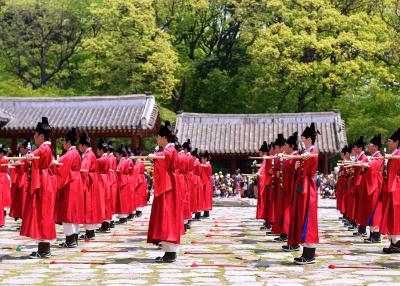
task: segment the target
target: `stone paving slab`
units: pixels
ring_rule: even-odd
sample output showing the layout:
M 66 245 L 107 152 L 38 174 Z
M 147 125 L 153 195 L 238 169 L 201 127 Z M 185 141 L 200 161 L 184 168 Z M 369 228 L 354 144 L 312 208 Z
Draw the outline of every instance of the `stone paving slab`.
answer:
M 214 208 L 210 218 L 193 223 L 192 228 L 182 239 L 182 244 L 177 263 L 171 264 L 153 264 L 154 258 L 162 253 L 157 247 L 147 244 L 144 236 L 151 207 L 146 208 L 143 216 L 125 225 L 119 225 L 109 234 L 96 234 L 96 240 L 106 240 L 110 242 L 100 242 L 80 243 L 77 249 L 58 249 L 56 242 L 52 248 L 52 258 L 48 260 L 31 260 L 26 257 L 36 248 L 36 243 L 28 239 L 20 238 L 16 229 L 20 224 L 8 218 L 4 228 L 0 229 L 0 285 L 145 285 L 247 285 L 342 285 L 400 285 L 400 255 L 385 256 L 382 252 L 382 247 L 387 246 L 387 241 L 377 245 L 364 245 L 361 238 L 356 238 L 344 228 L 338 219 L 338 214 L 334 207 L 335 202 L 331 200 L 321 200 L 319 211 L 320 236 L 323 243 L 318 248 L 317 253 L 321 255 L 315 265 L 299 266 L 292 264 L 293 258 L 301 253 L 286 253 L 281 251 L 282 243 L 273 242 L 273 236 L 266 236 L 264 231 L 260 231 L 261 221 L 255 220 L 255 207 L 230 207 L 218 206 Z M 328 269 L 329 264 L 353 266 L 368 265 L 387 267 L 381 270 L 353 269 Z M 94 261 L 108 263 L 103 265 L 75 265 L 49 264 L 51 260 L 72 262 L 77 261 L 85 262 Z M 229 267 L 191 267 L 193 263 L 202 264 L 224 264 L 245 266 L 245 268 Z M 128 252 L 82 252 L 83 249 L 92 250 L 123 250 Z M 228 254 L 193 254 L 193 252 L 223 252 Z M 141 236 L 111 236 L 114 234 L 138 234 Z M 61 233 L 61 228 L 57 225 L 57 230 Z M 64 238 L 60 234 L 59 241 Z M 355 255 L 342 255 L 351 253 Z

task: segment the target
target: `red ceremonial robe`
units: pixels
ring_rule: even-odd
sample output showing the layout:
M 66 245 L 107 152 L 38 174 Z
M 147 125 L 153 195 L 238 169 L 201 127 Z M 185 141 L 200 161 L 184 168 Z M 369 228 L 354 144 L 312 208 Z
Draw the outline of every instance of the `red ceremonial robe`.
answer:
M 395 235 L 400 235 L 400 172 L 400 159 L 394 159 L 388 160 L 387 167 L 387 179 L 384 184 L 383 190 L 382 203 L 382 216 L 380 228 L 380 232 L 384 234 Z M 400 156 L 400 149 L 396 149 L 392 154 L 394 156 Z
M 296 245 L 304 243 L 315 244 L 319 242 L 318 229 L 317 209 L 318 207 L 318 192 L 316 186 L 315 177 L 318 165 L 318 157 L 310 158 L 301 160 L 300 166 L 297 170 L 297 176 L 295 184 L 293 201 L 291 213 L 291 221 L 289 235 L 288 245 Z M 305 151 L 311 154 L 318 154 L 317 150 L 313 145 Z
M 293 196 L 294 181 L 295 175 L 295 160 L 284 160 L 282 164 L 283 188 L 280 188 L 280 191 L 277 195 L 275 210 L 275 222 L 273 225 L 272 232 L 275 234 L 288 234 L 289 232 L 291 212 L 291 208 Z M 297 155 L 297 152 L 294 152 L 290 155 Z
M 130 214 L 132 210 L 131 207 L 131 189 L 130 182 L 129 161 L 125 158 L 121 158 L 121 159 L 118 165 L 117 171 L 119 183 L 118 199 L 116 212 L 117 214 L 126 215 Z
M 193 213 L 198 212 L 200 211 L 198 197 L 198 190 L 197 185 L 198 183 L 197 178 L 195 175 L 195 158 L 189 153 L 186 155 L 188 156 L 189 180 L 190 201 L 191 211 Z
M 112 197 L 111 189 L 111 185 L 109 173 L 110 166 L 110 162 L 109 158 L 107 154 L 103 154 L 103 156 L 97 159 L 97 170 L 99 178 L 98 183 L 99 181 L 99 188 L 101 196 L 102 215 L 105 220 L 112 220 L 112 202 L 111 195 Z
M 277 159 L 273 159 L 272 175 L 272 179 L 271 186 L 268 193 L 267 194 L 267 202 L 268 200 L 267 209 L 267 217 L 268 217 L 267 221 L 270 223 L 274 224 L 275 222 L 275 207 L 277 198 L 277 194 L 279 194 L 281 190 L 282 178 L 281 179 L 282 170 L 282 166 L 281 159 L 275 158 Z
M 25 204 L 26 197 L 27 191 L 29 184 L 28 178 L 29 160 L 18 161 L 23 164 L 17 165 L 11 171 L 11 177 L 12 185 L 11 189 L 12 195 L 12 202 L 10 210 L 10 216 L 17 219 L 23 217 L 23 212 Z
M 150 218 L 147 240 L 148 243 L 152 243 L 155 241 L 163 241 L 176 244 L 180 244 L 180 239 L 182 223 L 181 219 L 182 209 L 182 198 L 179 196 L 181 192 L 177 184 L 178 180 L 177 164 L 178 162 L 178 155 L 173 144 L 169 143 L 162 152 L 155 153 L 159 156 L 165 156 L 165 159 L 156 160 L 154 171 L 154 198 Z
M 145 175 L 144 176 L 145 170 L 145 166 L 143 162 L 141 161 L 137 161 L 135 165 L 136 179 L 137 180 L 136 189 L 137 207 L 140 208 L 147 206 L 148 195 L 147 191 L 148 185 Z
M 39 148 L 32 152 L 33 155 L 40 157 L 40 159 L 32 160 L 30 179 L 22 221 L 20 232 L 20 236 L 25 236 L 37 240 L 52 240 L 56 239 L 56 230 L 55 226 L 54 213 L 57 184 L 57 178 L 50 169 L 53 158 L 50 142 L 44 142 Z
M 97 167 L 97 160 L 95 154 L 90 147 L 85 153 L 82 158 L 81 172 L 82 184 L 84 192 L 85 198 L 85 224 L 97 224 L 102 223 L 104 219 L 102 213 L 101 200 L 99 184 L 98 180 Z
M 82 208 L 84 204 L 84 193 L 82 187 L 81 175 L 80 171 L 81 167 L 81 157 L 75 146 L 71 146 L 65 154 L 58 159 L 59 162 L 63 164 L 56 169 L 57 175 L 57 184 L 58 188 L 55 212 L 55 218 L 56 222 L 62 222 L 66 223 L 79 224 L 84 222 L 84 209 Z
M 137 206 L 137 195 L 136 191 L 137 187 L 137 173 L 135 173 L 135 165 L 131 159 L 127 159 L 129 163 L 129 185 L 131 190 L 130 193 L 130 200 L 131 210 L 129 214 L 133 213 L 136 210 Z
M 204 191 L 203 184 L 201 178 L 202 169 L 200 161 L 197 158 L 194 163 L 194 178 L 196 182 L 196 188 L 198 207 L 198 212 L 203 211 L 205 210 Z
M 188 193 L 189 193 L 189 186 L 186 174 L 187 174 L 188 168 L 188 160 L 189 160 L 186 154 L 182 151 L 178 154 L 178 165 L 177 163 L 178 171 L 178 184 L 181 188 L 182 194 L 181 192 L 182 204 L 182 220 L 189 219 L 191 219 L 190 204 Z
M 359 199 L 358 199 L 360 191 L 363 186 L 362 182 L 364 170 L 360 167 L 354 167 L 354 172 L 353 181 L 349 189 L 349 198 L 347 206 L 348 210 L 348 215 L 349 219 L 354 220 L 356 219 L 358 204 Z M 369 161 L 366 155 L 365 155 L 363 151 L 361 154 L 356 157 L 355 162 L 361 162 L 365 163 Z
M 110 152 L 109 157 L 110 162 L 109 165 L 110 169 L 109 170 L 109 176 L 111 192 L 110 202 L 111 210 L 112 214 L 116 214 L 117 205 L 118 197 L 118 176 L 116 171 L 118 165 L 116 157 L 111 153 Z
M 268 214 L 267 210 L 268 198 L 268 193 L 270 188 L 271 180 L 271 176 L 270 174 L 272 166 L 272 160 L 264 160 L 260 168 L 257 173 L 258 175 L 259 173 L 258 190 L 258 194 L 256 214 L 256 218 L 259 219 L 263 219 L 268 221 Z
M 191 205 L 191 187 L 190 174 L 189 170 L 190 168 L 191 160 L 188 154 L 182 153 L 179 154 L 180 164 L 184 163 L 183 164 L 182 168 L 181 166 L 185 182 L 184 187 L 182 191 L 183 215 L 184 220 L 191 220 L 192 218 Z
M 344 214 L 343 203 L 345 194 L 344 192 L 345 174 L 345 168 L 342 166 L 340 166 L 338 173 L 338 177 L 337 182 L 335 187 L 336 203 L 336 207 L 339 212 L 343 214 Z
M 372 226 L 377 227 L 380 225 L 382 208 L 381 195 L 383 183 L 383 168 L 384 160 L 380 160 L 374 159 L 369 162 L 370 167 L 366 169 L 364 176 L 363 185 L 359 198 L 359 206 L 356 219 L 357 223 L 364 226 Z M 381 153 L 378 151 L 371 157 L 382 157 Z
M 8 176 L 8 167 L 6 166 L 2 166 L 4 167 L 0 167 L 0 192 L 2 193 L 3 201 L 3 208 L 10 208 L 11 204 L 11 184 L 10 180 Z M 8 161 L 4 159 L 0 159 L 0 164 L 8 164 Z
M 203 190 L 205 206 L 204 204 L 204 210 L 209 211 L 213 210 L 212 209 L 212 203 L 213 193 L 212 180 L 211 175 L 212 177 L 212 167 L 211 165 L 208 161 L 206 164 L 201 166 L 201 176 L 202 184 L 204 191 Z

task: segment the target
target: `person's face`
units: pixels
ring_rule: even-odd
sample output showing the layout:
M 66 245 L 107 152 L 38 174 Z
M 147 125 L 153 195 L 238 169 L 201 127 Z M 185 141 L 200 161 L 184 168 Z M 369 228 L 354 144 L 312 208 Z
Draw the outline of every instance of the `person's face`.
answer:
M 28 153 L 28 149 L 23 147 L 20 147 L 19 151 L 21 155 L 22 153 L 23 155 Z
M 159 135 L 157 135 L 156 142 L 157 140 L 157 145 L 160 147 L 164 148 L 168 143 L 167 138 Z
M 71 141 L 65 141 L 67 140 L 63 139 L 62 144 L 64 150 L 66 151 L 72 146 L 70 142 Z
M 97 149 L 97 151 L 96 152 L 98 157 L 101 157 L 104 153 L 105 152 L 101 149 Z
M 116 153 L 116 157 L 118 161 L 121 160 L 122 156 L 120 153 Z
M 389 139 L 388 142 L 388 148 L 391 152 L 392 151 L 396 150 L 399 146 L 399 141 L 394 141 L 391 139 Z
M 79 144 L 79 150 L 82 154 L 83 153 L 87 150 L 86 149 L 85 145 Z
M 38 134 L 40 133 L 35 132 L 34 139 L 35 145 L 40 146 L 44 141 L 44 135 L 42 134 Z
M 371 143 L 369 144 L 368 145 L 368 151 L 370 155 L 371 153 L 371 155 L 375 153 L 377 150 L 378 152 L 378 146 L 375 145 Z
M 293 152 L 293 148 L 288 144 L 286 143 L 283 147 L 283 151 L 288 154 L 291 154 Z
M 307 148 L 311 146 L 312 146 L 312 140 L 311 138 L 307 138 L 303 136 L 301 136 L 301 142 L 305 148 Z

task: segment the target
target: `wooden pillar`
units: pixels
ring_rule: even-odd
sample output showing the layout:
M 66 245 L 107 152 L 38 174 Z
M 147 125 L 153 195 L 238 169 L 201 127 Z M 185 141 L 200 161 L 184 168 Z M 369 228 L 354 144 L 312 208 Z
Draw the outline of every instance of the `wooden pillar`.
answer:
M 138 136 L 139 138 L 139 147 L 141 151 L 143 151 L 144 145 L 144 140 L 142 136 Z
M 58 136 L 54 135 L 52 136 L 51 137 L 51 145 L 54 150 L 57 150 L 57 137 Z
M 92 148 L 96 155 L 97 140 L 97 134 L 95 134 L 93 133 L 90 138 L 91 140 L 91 142 Z
M 17 146 L 17 138 L 16 136 L 12 136 L 11 141 L 11 147 L 10 145 L 12 152 L 16 152 Z
M 136 145 L 137 137 L 137 136 L 133 134 L 131 137 L 131 146 L 130 146 L 133 152 L 134 151 L 136 150 L 137 143 Z
M 231 158 L 230 166 L 231 168 L 231 174 L 233 174 L 237 168 L 237 164 L 235 155 L 232 155 Z
M 328 153 L 324 153 L 323 158 L 323 172 L 324 174 L 328 174 L 329 170 L 329 158 Z

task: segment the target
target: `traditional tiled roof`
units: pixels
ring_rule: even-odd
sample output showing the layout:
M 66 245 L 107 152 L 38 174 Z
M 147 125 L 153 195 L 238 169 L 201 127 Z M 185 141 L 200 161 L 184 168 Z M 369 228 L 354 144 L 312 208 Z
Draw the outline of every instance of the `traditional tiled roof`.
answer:
M 125 130 L 146 130 L 154 128 L 159 114 L 158 108 L 155 102 L 154 96 L 150 95 L 138 94 L 140 95 L 112 96 L 59 97 L 0 97 L 0 122 L 2 117 L 1 109 L 9 116 L 5 116 L 8 120 L 4 126 L 0 127 L 0 131 L 7 132 L 26 130 L 34 130 L 38 121 L 44 116 L 48 117 L 50 124 L 54 131 L 67 129 L 73 127 L 90 131 Z
M 208 114 L 186 113 L 178 114 L 176 122 L 176 129 L 178 138 L 182 142 L 190 138 L 193 146 L 199 148 L 201 152 L 207 150 L 211 153 L 216 154 L 252 154 L 257 152 L 263 141 L 271 142 L 276 138 L 279 133 L 283 133 L 285 138 L 297 131 L 301 134 L 305 127 L 313 122 L 315 122 L 318 129 L 322 135 L 317 137 L 316 146 L 320 152 L 333 153 L 337 153 L 346 143 L 346 137 L 344 127 L 344 122 L 341 118 L 340 113 L 334 112 L 317 112 L 313 113 L 285 113 L 263 114 Z

